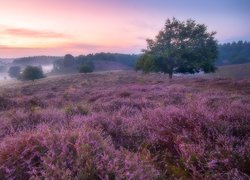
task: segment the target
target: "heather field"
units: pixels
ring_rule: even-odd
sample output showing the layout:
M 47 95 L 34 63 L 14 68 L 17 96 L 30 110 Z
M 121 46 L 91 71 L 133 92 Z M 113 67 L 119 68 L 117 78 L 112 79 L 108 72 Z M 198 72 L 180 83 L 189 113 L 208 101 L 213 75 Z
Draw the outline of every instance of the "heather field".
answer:
M 127 71 L 95 74 L 81 74 L 47 78 L 30 82 L 17 82 L 0 87 L 0 179 L 250 179 L 250 80 L 213 79 L 206 77 L 175 77 L 170 81 L 167 75 L 159 74 L 144 74 Z

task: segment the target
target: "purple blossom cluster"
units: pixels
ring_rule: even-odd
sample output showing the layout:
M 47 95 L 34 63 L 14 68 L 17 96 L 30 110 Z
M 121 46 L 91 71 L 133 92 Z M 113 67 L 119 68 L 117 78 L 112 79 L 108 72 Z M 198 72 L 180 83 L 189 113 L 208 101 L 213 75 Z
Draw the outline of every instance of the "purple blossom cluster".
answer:
M 249 179 L 250 175 L 250 98 L 249 93 L 250 81 L 241 81 L 217 79 L 178 78 L 170 82 L 162 75 L 149 75 L 114 73 L 97 75 L 80 75 L 61 77 L 54 80 L 43 80 L 33 84 L 26 84 L 17 88 L 9 88 L 1 91 L 0 105 L 0 179 L 123 179 L 174 179 L 178 178 L 187 179 Z

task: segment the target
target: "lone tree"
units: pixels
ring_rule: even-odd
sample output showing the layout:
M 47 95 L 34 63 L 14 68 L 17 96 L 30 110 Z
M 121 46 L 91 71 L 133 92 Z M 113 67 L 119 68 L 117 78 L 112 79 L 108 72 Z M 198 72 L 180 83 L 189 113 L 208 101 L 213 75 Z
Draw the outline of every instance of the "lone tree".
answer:
M 22 74 L 22 79 L 25 80 L 31 80 L 40 79 L 45 77 L 44 75 L 41 67 L 31 66 L 27 66 L 24 70 Z
M 202 71 L 206 73 L 215 71 L 214 61 L 217 57 L 218 53 L 217 46 L 217 42 L 214 37 L 217 32 L 207 32 L 207 27 L 203 24 L 197 24 L 194 20 L 190 19 L 186 21 L 180 21 L 174 18 L 170 19 L 167 19 L 164 29 L 160 31 L 154 40 L 150 39 L 147 39 L 147 48 L 141 56 L 136 65 L 136 70 L 142 70 L 147 73 L 148 72 L 161 72 L 168 73 L 171 79 L 174 73 L 196 73 Z

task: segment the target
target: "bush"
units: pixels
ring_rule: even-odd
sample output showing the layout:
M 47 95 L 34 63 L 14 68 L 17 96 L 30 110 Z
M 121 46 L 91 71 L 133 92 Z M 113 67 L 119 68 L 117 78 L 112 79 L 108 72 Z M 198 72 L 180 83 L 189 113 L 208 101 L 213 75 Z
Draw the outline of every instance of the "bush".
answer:
M 45 77 L 41 68 L 40 67 L 32 66 L 27 66 L 24 70 L 22 74 L 22 79 L 25 80 L 31 80 L 40 79 Z
M 20 76 L 21 68 L 20 66 L 13 66 L 9 68 L 8 73 L 10 77 L 14 78 L 18 78 Z
M 0 72 L 4 72 L 6 68 L 6 66 L 0 65 Z
M 88 73 L 93 72 L 94 68 L 89 65 L 85 64 L 81 65 L 81 67 L 79 68 L 79 72 L 82 73 Z

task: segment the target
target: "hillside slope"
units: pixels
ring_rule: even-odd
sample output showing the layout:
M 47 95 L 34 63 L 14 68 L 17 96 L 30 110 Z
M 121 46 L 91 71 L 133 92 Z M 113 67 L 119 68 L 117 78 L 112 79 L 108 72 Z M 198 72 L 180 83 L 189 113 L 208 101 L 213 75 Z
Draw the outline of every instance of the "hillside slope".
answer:
M 17 83 L 0 88 L 0 179 L 50 178 L 79 179 L 228 179 L 248 179 L 250 175 L 250 122 L 250 80 L 237 80 L 205 78 L 175 77 L 170 81 L 165 74 L 151 74 L 145 75 L 129 71 L 116 73 L 80 74 L 47 78 L 31 82 Z
M 216 72 L 211 74 L 209 74 L 209 76 L 221 78 L 230 78 L 239 79 L 250 78 L 250 63 L 246 63 L 244 64 L 226 65 L 222 66 L 218 66 L 218 68 Z

